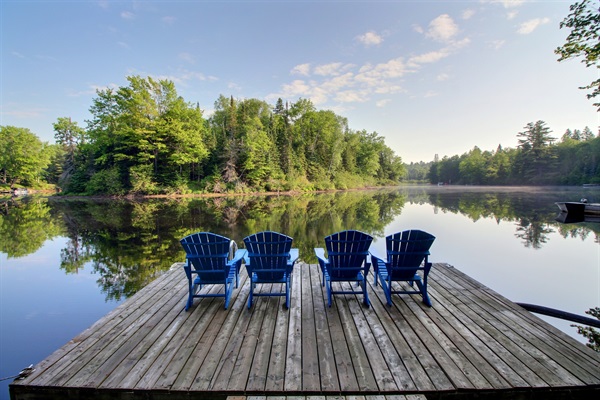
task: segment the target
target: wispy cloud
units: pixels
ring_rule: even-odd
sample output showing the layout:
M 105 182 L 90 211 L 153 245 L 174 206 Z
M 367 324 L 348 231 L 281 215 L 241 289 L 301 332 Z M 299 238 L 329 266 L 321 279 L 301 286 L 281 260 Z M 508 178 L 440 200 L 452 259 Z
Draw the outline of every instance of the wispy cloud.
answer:
M 316 66 L 314 69 L 314 74 L 324 76 L 339 76 L 343 74 L 355 66 L 352 64 L 344 64 L 339 62 L 337 63 L 332 63 Z
M 358 102 L 360 103 L 364 102 L 368 100 L 368 91 L 348 90 L 344 90 L 346 91 L 341 91 L 336 93 L 334 100 L 343 103 L 354 103 Z
M 310 72 L 310 64 L 308 63 L 304 63 L 306 64 L 301 64 L 294 67 L 291 72 L 292 75 L 299 75 L 308 76 Z
M 521 6 L 524 2 L 524 0 L 499 0 L 494 2 L 500 3 L 506 8 L 512 8 Z
M 448 14 L 442 14 L 430 22 L 426 35 L 428 37 L 440 42 L 448 42 L 452 40 L 457 34 L 459 30 L 457 24 L 453 20 Z
M 122 11 L 120 14 L 121 18 L 130 20 L 135 18 L 135 14 L 129 11 Z
M 376 101 L 376 103 L 375 103 L 377 107 L 382 108 L 384 107 L 391 102 L 391 99 L 383 99 Z
M 368 47 L 381 44 L 383 41 L 383 37 L 375 32 L 371 31 L 370 31 L 368 32 L 367 32 L 362 35 L 357 36 L 356 39 L 358 41 L 367 47 Z
M 461 17 L 462 19 L 467 20 L 471 18 L 475 15 L 475 10 L 471 9 L 467 9 L 462 12 Z
M 522 34 L 529 34 L 531 33 L 540 26 L 546 24 L 550 22 L 550 18 L 536 18 L 522 23 L 519 27 L 517 31 L 517 33 Z
M 450 52 L 445 49 L 441 49 L 443 50 L 434 51 L 415 56 L 411 57 L 407 63 L 413 67 L 416 67 L 422 64 L 434 63 L 448 56 L 449 56 Z
M 49 109 L 43 108 L 28 108 L 30 109 L 19 107 L 19 110 L 4 110 L 3 106 L 0 110 L 0 114 L 13 117 L 20 119 L 30 119 L 37 118 L 45 116 Z
M 174 24 L 177 19 L 175 18 L 177 17 L 169 16 L 163 16 L 162 19 L 163 23 L 170 25 Z
M 490 42 L 489 42 L 488 46 L 496 50 L 497 50 L 504 46 L 504 45 L 506 41 L 504 40 L 495 40 Z
M 186 62 L 193 64 L 195 63 L 195 59 L 193 55 L 189 53 L 185 52 L 178 54 L 178 58 Z

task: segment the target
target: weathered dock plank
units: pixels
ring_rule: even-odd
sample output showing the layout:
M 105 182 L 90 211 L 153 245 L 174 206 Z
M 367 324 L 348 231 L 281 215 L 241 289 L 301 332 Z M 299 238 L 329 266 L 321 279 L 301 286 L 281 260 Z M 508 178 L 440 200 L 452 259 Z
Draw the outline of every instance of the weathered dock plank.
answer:
M 381 288 L 375 287 L 369 277 L 371 307 L 365 307 L 361 294 L 336 295 L 329 308 L 317 265 L 299 264 L 295 267 L 290 310 L 284 306 L 285 299 L 280 297 L 256 297 L 252 309 L 246 309 L 250 283 L 244 269 L 227 311 L 221 298 L 197 299 L 189 312 L 183 311 L 188 287 L 180 268 L 169 271 L 37 365 L 33 375 L 10 386 L 11 398 L 15 400 L 62 399 L 167 399 L 211 398 L 237 400 L 395 400 L 461 397 L 525 398 L 530 399 L 591 397 L 600 394 L 600 355 L 456 269 L 444 264 L 435 264 L 429 281 L 433 308 L 423 306 L 418 296 L 393 296 L 393 306 L 388 307 Z M 259 291 L 279 290 L 280 284 L 258 286 Z M 201 290 L 219 292 L 222 288 L 208 287 Z M 337 283 L 339 288 L 350 289 L 349 284 Z

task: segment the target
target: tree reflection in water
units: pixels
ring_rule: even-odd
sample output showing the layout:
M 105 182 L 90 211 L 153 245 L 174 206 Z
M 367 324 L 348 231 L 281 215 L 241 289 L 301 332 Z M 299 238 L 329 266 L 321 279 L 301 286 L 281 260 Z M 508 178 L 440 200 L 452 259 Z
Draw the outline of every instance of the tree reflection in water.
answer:
M 547 243 L 549 233 L 559 232 L 561 236 L 585 238 L 593 234 L 599 244 L 599 224 L 562 224 L 554 220 L 558 210 L 553 203 L 567 198 L 553 190 L 537 191 L 482 188 L 478 189 L 460 188 L 405 187 L 397 189 L 386 189 L 317 194 L 258 196 L 204 197 L 132 200 L 119 199 L 43 198 L 30 197 L 18 200 L 7 199 L 0 203 L 0 250 L 10 257 L 21 257 L 36 251 L 48 240 L 60 236 L 68 237 L 68 243 L 61 251 L 61 268 L 67 273 L 74 273 L 90 265 L 98 276 L 98 284 L 108 300 L 127 298 L 151 281 L 177 261 L 183 261 L 185 256 L 179 244 L 180 238 L 197 231 L 212 231 L 231 238 L 241 245 L 243 237 L 261 230 L 271 230 L 284 233 L 294 238 L 294 242 L 305 262 L 314 263 L 313 247 L 321 247 L 324 236 L 345 229 L 357 229 L 379 238 L 383 236 L 385 227 L 401 214 L 405 203 L 431 204 L 439 210 L 463 215 L 474 221 L 486 218 L 515 223 L 515 237 L 522 240 L 524 246 L 538 249 Z

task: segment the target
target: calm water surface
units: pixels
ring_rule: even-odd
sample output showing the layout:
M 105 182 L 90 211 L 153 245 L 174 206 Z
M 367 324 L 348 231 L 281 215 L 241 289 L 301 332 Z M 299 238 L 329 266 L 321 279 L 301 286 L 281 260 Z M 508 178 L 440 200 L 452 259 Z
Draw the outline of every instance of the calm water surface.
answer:
M 438 237 L 431 249 L 431 261 L 449 263 L 513 301 L 538 304 L 583 315 L 586 310 L 600 305 L 600 223 L 563 224 L 555 220 L 558 209 L 553 202 L 586 198 L 600 203 L 600 189 L 552 188 L 404 187 L 399 189 L 291 196 L 165 199 L 138 201 L 40 198 L 0 199 L 0 378 L 17 374 L 21 369 L 42 360 L 136 292 L 176 262 L 185 260 L 178 239 L 195 231 L 212 231 L 232 238 L 241 245 L 243 237 L 261 230 L 279 231 L 293 237 L 304 261 L 314 264 L 313 247 L 323 247 L 324 236 L 344 229 L 359 229 L 376 237 L 371 249 L 380 253 L 385 250 L 385 235 L 407 229 L 422 229 Z M 569 322 L 543 317 L 558 328 L 585 343 Z M 0 399 L 8 399 L 8 379 L 0 382 Z

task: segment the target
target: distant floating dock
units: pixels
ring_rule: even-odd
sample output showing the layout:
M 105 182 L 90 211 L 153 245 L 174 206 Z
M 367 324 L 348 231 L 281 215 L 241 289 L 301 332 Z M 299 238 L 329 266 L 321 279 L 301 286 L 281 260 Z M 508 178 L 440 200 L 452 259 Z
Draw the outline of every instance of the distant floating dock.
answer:
M 429 281 L 429 291 L 434 307 L 425 307 L 417 296 L 394 296 L 392 308 L 385 305 L 385 297 L 380 287 L 370 287 L 371 308 L 364 308 L 361 295 L 338 295 L 329 309 L 317 265 L 297 264 L 294 274 L 291 309 L 284 308 L 285 298 L 257 297 L 251 310 L 245 308 L 250 284 L 243 266 L 239 288 L 234 291 L 229 309 L 225 311 L 222 298 L 199 298 L 188 312 L 184 311 L 188 283 L 180 266 L 167 272 L 37 365 L 33 375 L 10 385 L 11 400 L 57 399 L 211 399 L 284 400 L 366 399 L 377 400 L 466 398 L 531 399 L 600 398 L 600 355 L 542 320 L 447 264 L 434 264 Z

